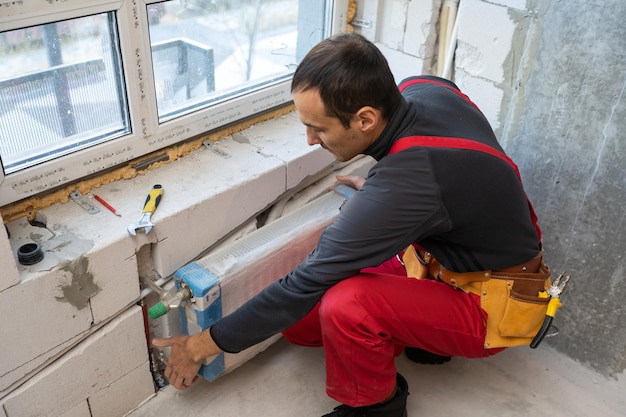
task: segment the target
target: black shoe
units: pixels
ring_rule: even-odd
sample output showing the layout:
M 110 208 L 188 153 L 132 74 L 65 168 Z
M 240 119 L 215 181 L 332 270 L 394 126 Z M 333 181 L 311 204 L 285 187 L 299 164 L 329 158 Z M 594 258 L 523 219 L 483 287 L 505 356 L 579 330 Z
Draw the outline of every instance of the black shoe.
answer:
M 381 404 L 377 404 L 369 406 L 359 407 L 352 407 L 345 405 L 341 405 L 335 408 L 332 412 L 321 417 L 407 417 L 406 405 L 408 393 L 408 384 L 404 377 L 397 373 L 397 384 L 398 386 L 396 394 L 392 399 Z
M 446 363 L 451 360 L 451 356 L 446 356 L 438 355 L 422 349 L 410 347 L 405 347 L 405 354 L 410 361 L 420 364 L 429 364 L 433 365 Z

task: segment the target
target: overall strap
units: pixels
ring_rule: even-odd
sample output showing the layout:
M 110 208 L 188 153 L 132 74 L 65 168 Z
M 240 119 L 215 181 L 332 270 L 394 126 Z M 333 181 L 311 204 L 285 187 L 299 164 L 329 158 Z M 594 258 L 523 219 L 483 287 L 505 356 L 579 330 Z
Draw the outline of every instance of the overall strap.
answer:
M 408 87 L 412 85 L 419 84 L 431 84 L 440 86 L 448 89 L 453 92 L 477 110 L 482 113 L 476 104 L 472 102 L 470 98 L 459 90 L 448 84 L 444 82 L 431 79 L 423 78 L 415 78 L 406 81 L 399 86 L 400 93 Z
M 482 152 L 496 157 L 506 162 L 514 170 L 521 183 L 521 176 L 518 168 L 514 162 L 506 155 L 502 152 L 490 146 L 471 140 L 460 138 L 441 137 L 431 136 L 408 136 L 399 139 L 393 144 L 389 153 L 390 155 L 415 146 L 445 148 L 471 150 Z M 534 209 L 527 195 L 526 195 L 533 225 L 537 233 L 539 243 L 541 243 L 542 237 L 541 229 L 538 224 L 538 220 Z

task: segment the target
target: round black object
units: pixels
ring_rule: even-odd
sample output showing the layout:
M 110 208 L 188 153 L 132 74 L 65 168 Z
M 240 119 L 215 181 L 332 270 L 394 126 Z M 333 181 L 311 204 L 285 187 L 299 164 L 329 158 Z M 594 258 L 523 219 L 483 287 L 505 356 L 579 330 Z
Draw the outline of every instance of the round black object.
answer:
M 40 245 L 36 243 L 29 243 L 19 247 L 17 252 L 18 258 L 19 263 L 23 265 L 32 265 L 37 263 L 44 259 L 44 253 Z

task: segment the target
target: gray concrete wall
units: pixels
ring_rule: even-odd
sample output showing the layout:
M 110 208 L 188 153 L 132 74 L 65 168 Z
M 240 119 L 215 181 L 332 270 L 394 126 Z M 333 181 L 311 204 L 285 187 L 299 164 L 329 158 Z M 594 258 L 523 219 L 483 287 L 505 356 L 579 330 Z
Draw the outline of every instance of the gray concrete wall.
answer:
M 506 83 L 501 116 L 506 120 L 501 139 L 507 151 L 518 164 L 528 193 L 534 203 L 543 229 L 546 258 L 555 275 L 562 270 L 572 274 L 572 282 L 563 296 L 564 306 L 557 315 L 555 323 L 561 330 L 560 336 L 545 341 L 568 355 L 606 375 L 613 376 L 622 372 L 626 366 L 626 181 L 626 27 L 626 2 L 622 0 L 528 0 L 535 5 L 531 12 L 519 18 L 522 35 L 518 37 L 518 48 L 512 47 L 508 62 L 520 63 L 513 71 L 515 82 Z
M 561 331 L 560 335 L 544 342 L 606 376 L 616 376 L 626 369 L 626 208 L 626 49 L 626 0 L 461 0 L 453 79 L 485 113 L 505 149 L 519 165 L 524 183 L 537 211 L 544 234 L 545 257 L 555 275 L 564 270 L 572 276 L 572 283 L 563 295 L 564 306 L 558 312 L 555 323 Z M 426 19 L 438 14 L 441 2 L 437 0 L 378 2 L 388 19 L 376 38 L 399 79 L 412 74 L 423 59 L 425 73 L 432 73 L 427 64 L 431 59 L 408 48 L 419 43 L 424 51 L 433 51 L 434 44 L 421 30 L 432 26 Z M 385 32 L 385 28 L 405 21 L 405 33 Z

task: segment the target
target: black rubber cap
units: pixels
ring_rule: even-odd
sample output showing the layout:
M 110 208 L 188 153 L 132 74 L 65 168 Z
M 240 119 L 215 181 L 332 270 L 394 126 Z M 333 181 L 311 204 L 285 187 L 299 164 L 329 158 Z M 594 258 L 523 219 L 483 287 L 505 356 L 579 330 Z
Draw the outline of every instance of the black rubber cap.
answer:
M 18 248 L 17 254 L 19 263 L 23 265 L 32 265 L 37 263 L 44 259 L 44 253 L 40 245 L 36 243 L 28 243 Z

